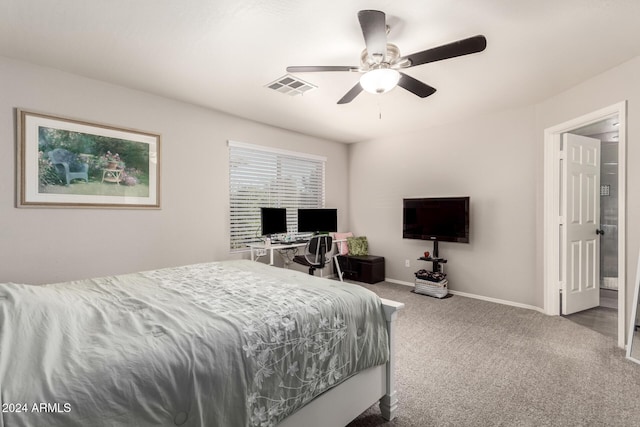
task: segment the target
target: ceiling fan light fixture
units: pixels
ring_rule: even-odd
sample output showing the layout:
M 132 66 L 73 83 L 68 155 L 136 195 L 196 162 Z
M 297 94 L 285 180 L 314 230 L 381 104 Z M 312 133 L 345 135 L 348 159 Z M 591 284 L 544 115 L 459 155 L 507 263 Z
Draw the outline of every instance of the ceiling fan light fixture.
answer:
M 363 90 L 375 94 L 381 94 L 387 92 L 392 89 L 397 85 L 400 78 L 400 74 L 397 70 L 388 68 L 379 68 L 368 71 L 360 77 L 360 84 Z

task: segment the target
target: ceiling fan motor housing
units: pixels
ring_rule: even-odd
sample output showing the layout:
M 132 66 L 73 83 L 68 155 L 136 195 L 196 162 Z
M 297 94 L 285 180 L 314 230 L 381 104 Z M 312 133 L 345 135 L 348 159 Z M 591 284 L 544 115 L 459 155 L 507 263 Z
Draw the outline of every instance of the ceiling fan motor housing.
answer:
M 362 52 L 360 57 L 361 71 L 364 72 L 375 69 L 382 64 L 387 64 L 391 68 L 395 69 L 408 67 L 410 64 L 409 60 L 400 58 L 400 51 L 398 47 L 391 43 L 387 43 L 386 55 L 382 59 L 378 56 L 372 58 L 368 53 L 366 47 Z M 380 60 L 376 59 L 380 58 Z

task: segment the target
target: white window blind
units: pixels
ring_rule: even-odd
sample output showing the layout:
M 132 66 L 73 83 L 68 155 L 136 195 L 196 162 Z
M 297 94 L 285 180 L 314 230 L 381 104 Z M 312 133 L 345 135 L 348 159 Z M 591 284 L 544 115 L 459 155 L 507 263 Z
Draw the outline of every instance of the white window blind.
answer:
M 287 225 L 289 234 L 297 235 L 297 208 L 322 208 L 325 204 L 325 167 L 326 159 L 323 157 L 275 149 L 232 141 L 229 142 L 230 198 L 230 251 L 245 250 L 248 243 L 259 241 L 261 237 L 260 220 L 260 207 L 287 208 Z

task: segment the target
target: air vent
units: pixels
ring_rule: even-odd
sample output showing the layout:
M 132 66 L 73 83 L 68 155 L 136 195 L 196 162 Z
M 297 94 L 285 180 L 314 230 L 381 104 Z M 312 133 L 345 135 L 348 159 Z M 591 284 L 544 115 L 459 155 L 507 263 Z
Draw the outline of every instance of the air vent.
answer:
M 307 91 L 318 88 L 318 87 L 309 83 L 288 74 L 265 86 L 269 88 L 279 92 L 293 96 L 297 95 L 302 94 Z

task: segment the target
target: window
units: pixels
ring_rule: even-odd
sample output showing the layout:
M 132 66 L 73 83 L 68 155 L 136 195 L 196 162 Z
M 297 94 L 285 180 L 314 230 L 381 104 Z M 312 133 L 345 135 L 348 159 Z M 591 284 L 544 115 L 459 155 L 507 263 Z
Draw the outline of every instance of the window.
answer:
M 261 236 L 260 223 L 260 207 L 274 207 L 287 208 L 287 219 L 288 233 L 297 234 L 297 208 L 323 208 L 325 203 L 325 168 L 326 158 L 312 155 L 229 141 L 230 199 L 230 251 L 245 250 L 248 243 L 259 241 Z

